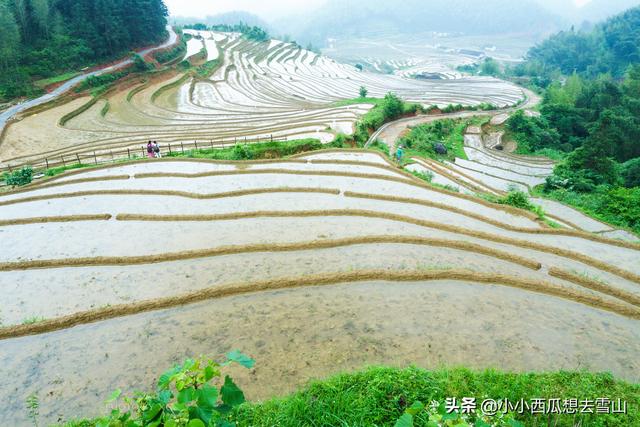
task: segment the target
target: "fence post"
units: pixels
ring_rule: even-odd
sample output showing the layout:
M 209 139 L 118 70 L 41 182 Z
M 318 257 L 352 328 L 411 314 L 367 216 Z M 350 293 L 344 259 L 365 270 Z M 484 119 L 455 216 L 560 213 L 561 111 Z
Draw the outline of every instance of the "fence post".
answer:
M 271 142 L 273 142 L 273 134 L 271 134 L 270 137 Z
M 113 152 L 111 149 L 110 152 L 111 155 L 113 161 L 114 158 Z
M 143 159 L 145 156 L 145 150 L 144 145 L 142 148 L 141 146 L 142 154 Z
M 94 161 L 96 165 L 98 164 L 97 160 L 97 156 L 95 151 L 93 152 L 94 156 Z
M 128 157 L 130 160 L 131 157 L 130 150 L 131 149 L 127 148 Z
M 184 153 L 184 146 L 182 140 L 180 143 L 181 145 L 182 153 Z
M 213 139 L 210 140 L 211 149 L 213 149 Z
M 197 141 L 194 141 L 196 152 L 198 150 Z
M 171 145 L 172 144 L 168 143 L 169 154 L 172 154 Z
M 49 169 L 48 159 L 46 157 L 45 159 L 46 169 Z
M 76 153 L 76 157 L 78 162 L 80 165 L 82 164 L 78 153 Z
M 66 168 L 66 163 L 65 162 L 63 154 L 61 157 L 63 163 L 63 167 L 64 165 Z

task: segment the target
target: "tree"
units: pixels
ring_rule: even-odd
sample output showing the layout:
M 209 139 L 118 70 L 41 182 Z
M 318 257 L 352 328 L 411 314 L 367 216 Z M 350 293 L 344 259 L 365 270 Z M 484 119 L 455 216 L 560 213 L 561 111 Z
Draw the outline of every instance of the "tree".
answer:
M 37 93 L 32 81 L 53 76 L 91 64 L 125 55 L 134 48 L 157 43 L 166 36 L 166 19 L 168 12 L 162 0 L 0 0 L 0 100 Z
M 404 103 L 396 94 L 390 92 L 384 97 L 383 104 L 383 112 L 385 120 L 393 120 L 399 117 L 403 113 L 403 109 Z
M 489 57 L 485 59 L 480 68 L 480 74 L 487 76 L 496 76 L 500 75 L 500 66 L 496 60 Z
M 359 90 L 359 94 L 360 98 L 366 98 L 368 94 L 368 90 L 365 86 L 361 86 Z
M 14 15 L 6 3 L 0 0 L 0 70 L 2 70 L 5 76 L 10 66 L 14 64 L 17 58 L 20 41 L 20 31 Z

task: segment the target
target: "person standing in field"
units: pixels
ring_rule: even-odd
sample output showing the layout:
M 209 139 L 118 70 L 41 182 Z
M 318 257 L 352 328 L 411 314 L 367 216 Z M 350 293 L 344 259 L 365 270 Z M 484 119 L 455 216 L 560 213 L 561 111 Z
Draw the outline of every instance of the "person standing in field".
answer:
M 154 152 L 154 148 L 151 141 L 148 141 L 147 148 L 147 154 L 148 158 L 153 158 L 155 157 Z
M 404 153 L 402 145 L 399 145 L 396 152 L 396 159 L 398 163 L 401 163 Z
M 161 155 L 160 148 L 156 140 L 155 142 L 154 140 L 153 145 L 153 151 L 156 158 L 160 158 L 162 157 Z

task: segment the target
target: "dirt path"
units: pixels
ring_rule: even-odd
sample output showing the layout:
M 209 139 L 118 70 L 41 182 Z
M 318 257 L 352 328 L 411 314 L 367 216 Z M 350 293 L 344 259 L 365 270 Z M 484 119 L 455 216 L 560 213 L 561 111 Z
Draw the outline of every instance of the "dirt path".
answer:
M 0 135 L 7 122 L 17 114 L 33 107 L 43 104 L 52 100 L 63 94 L 82 81 L 89 77 L 99 75 L 122 68 L 132 63 L 132 60 L 129 58 L 116 63 L 75 77 L 67 81 L 51 92 L 44 95 L 38 98 L 27 101 L 17 104 L 6 110 L 0 114 Z M 167 30 L 169 34 L 167 41 L 160 45 L 139 51 L 138 54 L 143 57 L 154 51 L 163 49 L 174 44 L 177 39 L 177 35 L 173 30 L 171 26 L 167 26 Z

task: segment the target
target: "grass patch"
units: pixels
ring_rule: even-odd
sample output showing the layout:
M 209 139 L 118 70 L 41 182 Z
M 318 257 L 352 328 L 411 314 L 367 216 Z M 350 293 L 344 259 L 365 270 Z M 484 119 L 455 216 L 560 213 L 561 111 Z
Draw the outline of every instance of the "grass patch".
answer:
M 582 193 L 565 189 L 557 189 L 544 192 L 537 186 L 533 191 L 535 195 L 554 200 L 568 205 L 589 216 L 607 223 L 633 232 L 640 235 L 640 188 L 630 189 L 619 188 L 602 185 L 597 187 L 594 191 Z
M 108 112 L 109 112 L 110 108 L 110 104 L 108 100 L 106 100 L 104 105 L 100 112 L 101 117 L 105 117 Z
M 337 140 L 329 144 L 322 144 L 320 140 L 310 138 L 290 141 L 278 141 L 259 143 L 243 144 L 239 143 L 232 147 L 220 149 L 205 149 L 184 151 L 184 153 L 180 152 L 167 153 L 164 146 L 165 157 L 178 157 L 196 158 L 220 160 L 243 160 L 266 159 L 278 159 L 305 152 L 315 151 L 330 148 L 345 148 L 344 144 L 341 140 Z
M 474 371 L 463 368 L 440 369 L 429 371 L 414 367 L 402 369 L 387 367 L 373 367 L 359 372 L 337 375 L 325 380 L 312 382 L 301 390 L 289 396 L 256 403 L 244 403 L 232 411 L 230 420 L 240 427 L 267 426 L 291 427 L 310 426 L 393 426 L 407 408 L 417 401 L 425 403 L 435 402 L 444 403 L 447 398 L 475 397 L 478 401 L 478 409 L 483 399 L 507 399 L 514 404 L 522 400 L 530 404 L 532 399 L 559 399 L 561 408 L 565 399 L 577 399 L 579 404 L 588 399 L 595 408 L 596 399 L 606 398 L 616 402 L 618 398 L 627 403 L 627 414 L 598 414 L 594 408 L 593 413 L 561 414 L 531 414 L 530 410 L 520 414 L 512 412 L 515 419 L 527 426 L 640 426 L 640 385 L 618 380 L 608 373 L 571 372 L 565 371 L 542 373 L 507 373 L 494 370 Z M 67 422 L 63 427 L 88 427 L 96 425 L 93 419 Z M 414 420 L 416 426 L 428 426 L 424 417 L 416 416 Z
M 52 77 L 35 81 L 34 85 L 40 88 L 44 88 L 50 85 L 57 83 L 64 82 L 73 78 L 81 74 L 80 72 L 72 72 L 74 71 Z
M 51 177 L 64 173 L 65 171 L 83 168 L 89 168 L 97 166 L 93 164 L 84 164 L 76 163 L 74 164 L 47 169 L 44 176 Z
M 444 185 L 432 182 L 434 177 L 433 173 L 429 172 L 407 171 L 416 177 L 426 182 L 431 186 L 447 190 L 453 192 L 460 192 L 459 188 L 449 185 Z
M 500 197 L 488 194 L 481 194 L 480 196 L 486 200 L 494 203 L 511 206 L 535 213 L 542 220 L 546 220 L 544 210 L 539 206 L 531 203 L 527 194 L 518 190 L 511 190 L 507 195 Z
M 493 371 L 475 372 L 464 368 L 429 371 L 416 368 L 398 369 L 377 366 L 358 373 L 338 375 L 327 380 L 313 383 L 291 396 L 256 404 L 246 404 L 240 407 L 236 417 L 238 426 L 298 426 L 302 425 L 378 426 L 392 426 L 407 407 L 417 400 L 426 403 L 436 400 L 441 403 L 448 397 L 475 397 L 480 400 L 487 397 L 495 399 L 507 398 L 513 402 L 535 398 L 586 399 L 594 400 L 601 397 L 613 399 L 620 398 L 627 401 L 628 414 L 583 414 L 569 415 L 547 414 L 536 415 L 526 414 L 515 414 L 515 418 L 527 425 L 583 426 L 623 426 L 640 425 L 640 386 L 616 380 L 609 374 L 595 374 L 584 372 L 527 373 L 519 374 Z M 416 420 L 416 425 L 423 426 L 427 425 L 424 421 Z
M 383 99 L 379 98 L 363 97 L 365 98 L 357 98 L 340 100 L 330 105 L 333 107 L 338 107 L 354 105 L 363 104 L 371 104 L 375 106 L 382 105 Z
M 35 316 L 33 316 L 23 320 L 22 323 L 24 325 L 33 324 L 47 320 L 43 317 Z
M 408 159 L 413 156 L 424 157 L 442 161 L 443 160 L 454 161 L 456 157 L 467 160 L 467 156 L 464 150 L 464 133 L 467 127 L 471 125 L 480 126 L 489 119 L 485 117 L 475 117 L 468 119 L 444 119 L 412 127 L 409 133 L 398 140 L 398 144 L 406 148 L 404 157 Z M 447 154 L 440 154 L 436 152 L 436 144 L 442 144 L 447 150 Z

